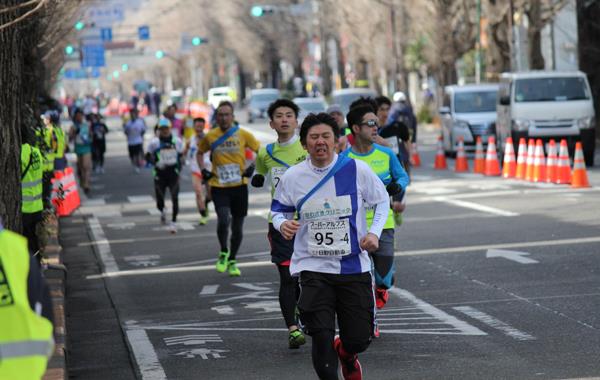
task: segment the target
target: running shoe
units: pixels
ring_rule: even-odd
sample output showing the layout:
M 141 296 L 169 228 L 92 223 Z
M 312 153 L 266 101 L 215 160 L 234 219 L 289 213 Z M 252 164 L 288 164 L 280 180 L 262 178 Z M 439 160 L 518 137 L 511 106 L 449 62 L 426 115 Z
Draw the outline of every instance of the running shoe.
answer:
M 403 221 L 403 213 L 398 213 L 394 212 L 393 214 L 393 218 L 396 226 L 398 227 L 402 225 Z
M 375 338 L 379 338 L 380 336 L 380 332 L 378 324 L 375 324 L 373 332 L 373 337 Z
M 360 363 L 356 354 L 348 354 L 343 350 L 341 341 L 338 335 L 337 337 L 336 335 L 333 345 L 336 352 L 337 352 L 340 363 L 342 375 L 344 380 L 362 380 L 362 368 Z
M 388 301 L 389 295 L 388 291 L 385 289 L 380 288 L 376 288 L 375 291 L 376 305 L 377 309 L 382 309 Z
M 171 222 L 168 227 L 170 233 L 172 234 L 176 234 L 177 230 L 177 227 L 176 222 Z
M 160 218 L 161 224 L 165 225 L 166 223 L 166 213 L 163 209 L 163 211 L 161 211 Z
M 296 349 L 300 348 L 300 346 L 305 344 L 306 340 L 304 334 L 298 329 L 289 332 L 289 348 L 292 349 Z
M 228 266 L 228 262 L 229 252 L 220 252 L 219 255 L 218 260 L 216 264 L 216 268 L 219 273 L 222 273 L 226 271 Z
M 237 260 L 229 260 L 227 265 L 227 269 L 230 276 L 239 276 L 241 275 L 241 271 L 237 268 L 236 261 Z
M 199 221 L 199 225 L 206 225 L 208 221 L 208 215 L 201 215 Z

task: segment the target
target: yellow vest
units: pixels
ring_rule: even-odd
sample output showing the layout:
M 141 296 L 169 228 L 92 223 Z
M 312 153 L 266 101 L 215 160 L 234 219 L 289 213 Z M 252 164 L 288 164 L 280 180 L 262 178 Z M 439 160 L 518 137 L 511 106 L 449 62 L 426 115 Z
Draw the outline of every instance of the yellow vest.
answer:
M 13 232 L 0 229 L 0 327 L 0 379 L 23 380 L 40 379 L 46 370 L 47 362 L 53 348 L 53 327 L 49 320 L 38 315 L 30 308 L 28 297 L 27 288 L 30 259 L 25 238 Z
M 43 210 L 43 202 L 42 198 L 43 188 L 42 180 L 43 174 L 42 155 L 38 149 L 26 143 L 22 145 L 21 154 L 21 174 L 25 171 L 28 165 L 27 171 L 21 181 L 22 191 L 22 207 L 21 209 L 23 213 L 34 213 Z
M 41 132 L 43 141 L 43 144 L 39 148 L 43 156 L 43 172 L 52 172 L 54 167 L 54 159 L 56 147 L 56 143 L 53 139 L 53 127 L 50 125 L 44 127 Z M 40 138 L 40 131 L 36 129 L 36 135 Z
M 65 134 L 63 130 L 60 126 L 54 125 L 53 128 L 53 132 L 56 140 L 55 159 L 60 159 L 64 157 L 66 144 L 66 139 Z

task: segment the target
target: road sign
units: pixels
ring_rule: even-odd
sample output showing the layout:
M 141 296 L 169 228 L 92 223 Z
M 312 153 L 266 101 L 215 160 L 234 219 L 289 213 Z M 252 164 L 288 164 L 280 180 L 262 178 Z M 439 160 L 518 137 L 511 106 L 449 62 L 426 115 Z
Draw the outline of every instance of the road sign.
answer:
M 83 19 L 93 21 L 97 25 L 109 25 L 115 22 L 124 21 L 124 8 L 122 3 L 113 3 L 111 4 L 106 4 L 94 6 L 89 7 L 85 12 Z
M 149 26 L 143 25 L 145 26 L 142 26 L 138 27 L 138 34 L 139 40 L 148 40 L 150 39 L 150 35 Z
M 64 79 L 68 79 L 72 80 L 81 79 L 96 78 L 100 77 L 100 70 L 97 68 L 92 68 L 88 69 L 84 68 L 69 68 L 64 70 L 63 77 Z
M 101 40 L 105 42 L 111 42 L 112 40 L 112 28 L 108 27 L 104 27 L 106 28 L 101 28 L 100 31 Z
M 101 67 L 105 66 L 105 50 L 103 44 L 89 44 L 82 46 L 82 53 L 83 55 L 81 65 L 83 67 Z

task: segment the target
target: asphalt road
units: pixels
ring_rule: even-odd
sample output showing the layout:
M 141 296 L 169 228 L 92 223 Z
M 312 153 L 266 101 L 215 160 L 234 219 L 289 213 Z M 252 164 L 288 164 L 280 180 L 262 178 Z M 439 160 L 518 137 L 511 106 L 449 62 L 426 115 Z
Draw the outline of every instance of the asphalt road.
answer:
M 600 169 L 588 170 L 592 189 L 572 189 L 567 186 L 533 184 L 432 169 L 436 130 L 422 130 L 419 144 L 423 167 L 415 169 L 403 225 L 396 231 L 396 261 L 397 287 L 393 289 L 387 306 L 378 316 L 382 334 L 361 357 L 365 379 L 541 379 L 600 377 Z M 251 208 L 245 224 L 245 237 L 238 257 L 243 276 L 234 279 L 213 270 L 218 248 L 214 211 L 207 226 L 199 226 L 188 171 L 184 171 L 178 234 L 172 235 L 161 226 L 155 207 L 150 170 L 135 175 L 128 163 L 125 141 L 115 119 L 110 121 L 106 174 L 93 176 L 92 193 L 75 217 L 63 220 L 63 242 L 71 272 L 67 303 L 71 377 L 90 379 L 166 379 L 314 379 L 309 343 L 298 350 L 287 349 L 287 334 L 277 303 L 278 273 L 269 261 L 266 217 L 271 198 L 266 190 L 250 190 Z M 275 136 L 264 122 L 248 126 L 264 144 L 272 141 Z

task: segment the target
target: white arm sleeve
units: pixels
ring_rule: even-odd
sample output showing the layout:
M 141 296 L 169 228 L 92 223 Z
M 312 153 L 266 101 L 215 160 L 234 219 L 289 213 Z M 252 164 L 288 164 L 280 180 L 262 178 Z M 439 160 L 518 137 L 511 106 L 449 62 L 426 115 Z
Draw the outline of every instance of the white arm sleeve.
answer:
M 387 220 L 388 215 L 389 211 L 389 199 L 388 199 L 376 204 L 372 224 L 368 232 L 375 234 L 379 238 Z

